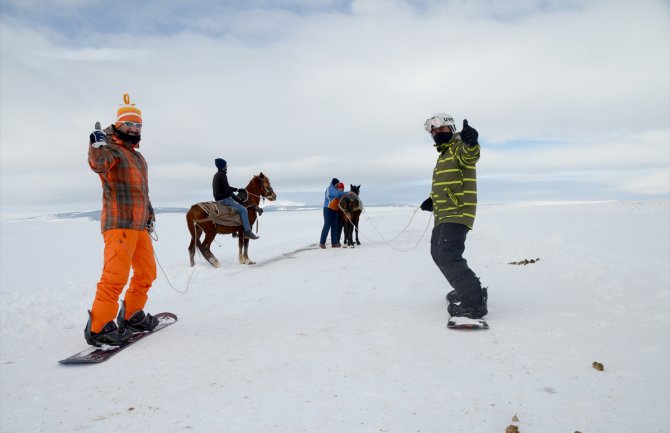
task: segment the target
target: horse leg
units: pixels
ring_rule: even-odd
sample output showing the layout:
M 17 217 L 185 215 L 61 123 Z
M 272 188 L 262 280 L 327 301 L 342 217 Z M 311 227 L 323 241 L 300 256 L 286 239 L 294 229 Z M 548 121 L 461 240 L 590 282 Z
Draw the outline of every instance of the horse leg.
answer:
M 256 264 L 256 262 L 251 260 L 248 255 L 249 240 L 250 239 L 246 238 L 244 240 L 244 251 L 243 253 L 246 263 L 250 265 Z
M 343 240 L 342 244 L 345 248 L 349 246 L 348 239 L 348 221 L 344 223 L 343 232 Z
M 239 254 L 238 255 L 240 264 L 255 264 L 255 262 L 251 260 L 248 256 L 249 239 L 245 237 L 241 234 L 239 234 L 238 239 Z
M 240 264 L 246 264 L 246 262 L 243 253 L 244 241 L 244 237 L 241 233 L 237 233 L 238 241 L 238 259 Z
M 359 240 L 359 233 L 358 226 L 359 222 L 360 214 L 357 214 L 354 219 L 355 235 L 356 239 L 356 243 L 357 245 L 361 245 L 361 244 Z
M 205 256 L 206 252 L 204 248 L 203 242 L 201 242 L 200 238 L 200 234 L 204 232 L 205 234 L 205 239 L 206 237 L 206 233 L 207 233 L 204 229 L 200 230 L 200 228 L 197 232 L 197 236 L 195 241 L 195 245 L 202 255 Z
M 215 227 L 210 231 L 205 231 L 205 237 L 202 244 L 200 246 L 200 250 L 203 255 L 211 265 L 215 267 L 219 267 L 220 263 L 211 251 L 210 248 L 211 244 L 214 239 L 216 235 L 216 229 Z
M 338 236 L 338 242 L 341 246 L 346 247 L 346 244 L 342 235 L 344 231 L 345 223 L 346 225 L 345 219 L 342 213 L 338 212 L 336 219 L 338 226 L 337 230 Z
M 191 240 L 188 248 L 189 254 L 190 263 L 190 267 L 193 267 L 195 263 L 194 260 L 196 245 L 196 240 L 200 238 L 200 233 L 195 223 L 192 227 L 189 223 L 188 228 L 191 235 Z
M 350 219 L 348 214 L 347 217 L 347 221 L 345 222 L 344 235 L 345 239 L 344 240 L 344 244 L 347 246 L 352 246 L 352 243 L 350 239 L 351 237 L 351 224 Z
M 345 248 L 351 245 L 348 240 L 349 238 L 350 215 L 347 211 L 346 211 L 343 216 L 344 216 L 342 221 L 344 238 L 342 243 Z

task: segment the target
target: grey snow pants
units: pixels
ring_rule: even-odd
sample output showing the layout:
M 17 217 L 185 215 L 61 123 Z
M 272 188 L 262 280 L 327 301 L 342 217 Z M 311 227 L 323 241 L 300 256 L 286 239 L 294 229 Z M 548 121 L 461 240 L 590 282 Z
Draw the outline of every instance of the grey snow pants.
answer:
M 468 266 L 467 262 L 462 255 L 465 249 L 465 242 L 469 228 L 465 225 L 454 223 L 440 223 L 433 228 L 431 239 L 431 255 L 435 263 L 456 292 L 464 307 L 478 307 L 482 302 L 482 287 L 478 277 Z

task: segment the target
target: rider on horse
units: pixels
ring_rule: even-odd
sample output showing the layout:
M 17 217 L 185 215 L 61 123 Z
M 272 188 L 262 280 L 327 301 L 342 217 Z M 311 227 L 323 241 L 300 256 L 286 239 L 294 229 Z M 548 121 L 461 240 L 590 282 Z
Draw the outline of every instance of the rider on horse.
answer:
M 221 158 L 215 158 L 215 164 L 218 170 L 213 179 L 213 191 L 214 199 L 219 202 L 236 210 L 240 215 L 243 224 L 245 237 L 251 239 L 258 239 L 259 237 L 252 232 L 248 216 L 247 209 L 238 201 L 239 199 L 232 193 L 245 190 L 232 187 L 229 184 L 227 176 L 227 164 L 225 160 Z

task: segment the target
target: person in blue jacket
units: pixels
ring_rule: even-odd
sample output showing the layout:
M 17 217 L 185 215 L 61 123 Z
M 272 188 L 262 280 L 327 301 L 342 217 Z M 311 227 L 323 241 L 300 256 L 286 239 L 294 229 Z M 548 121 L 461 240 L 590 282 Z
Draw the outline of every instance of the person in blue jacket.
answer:
M 321 234 L 319 246 L 320 248 L 325 249 L 327 245 L 325 245 L 328 233 L 330 230 L 332 247 L 337 248 L 341 247 L 339 240 L 340 233 L 339 226 L 339 216 L 338 212 L 331 209 L 328 206 L 331 201 L 344 195 L 345 191 L 338 190 L 337 186 L 340 182 L 337 178 L 333 178 L 324 195 L 324 202 L 323 211 L 324 223 Z

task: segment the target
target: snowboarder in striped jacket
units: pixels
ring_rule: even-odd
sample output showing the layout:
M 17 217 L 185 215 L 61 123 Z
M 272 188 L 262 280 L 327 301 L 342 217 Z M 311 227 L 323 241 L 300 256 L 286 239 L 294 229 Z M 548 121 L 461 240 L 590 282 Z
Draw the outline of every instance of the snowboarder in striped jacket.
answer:
M 453 289 L 447 295 L 448 311 L 451 316 L 479 319 L 487 314 L 487 289 L 483 288 L 478 277 L 469 267 L 462 255 L 465 249 L 466 234 L 473 228 L 476 213 L 477 195 L 476 164 L 480 157 L 480 146 L 478 142 L 478 132 L 464 120 L 461 132 L 457 132 L 453 117 L 447 114 L 439 113 L 426 120 L 424 127 L 434 140 L 436 149 L 439 154 L 433 173 L 431 195 L 421 205 L 422 210 L 433 212 L 435 223 L 431 238 L 431 255 L 434 261 Z

